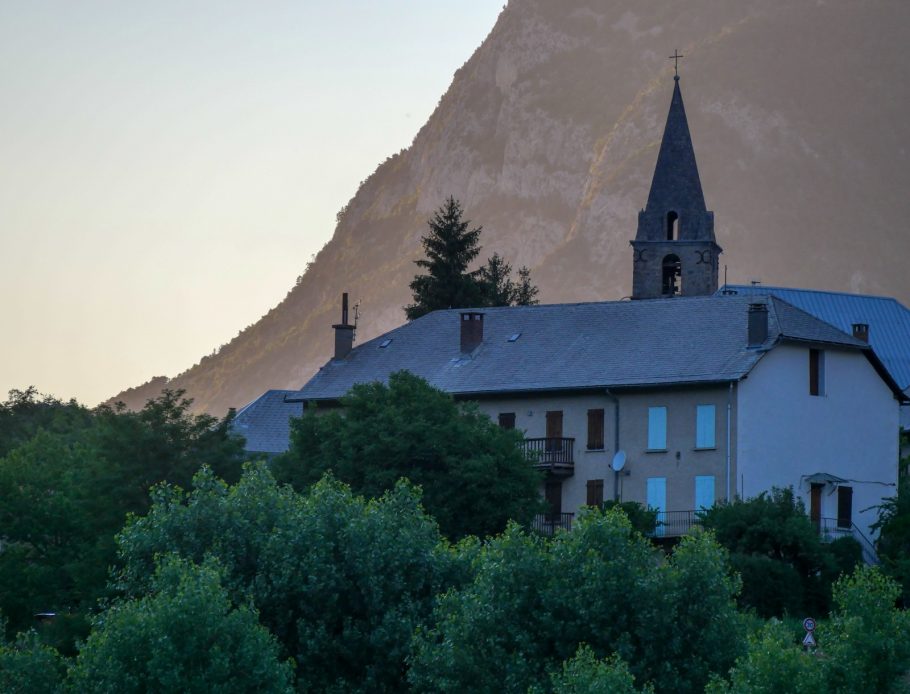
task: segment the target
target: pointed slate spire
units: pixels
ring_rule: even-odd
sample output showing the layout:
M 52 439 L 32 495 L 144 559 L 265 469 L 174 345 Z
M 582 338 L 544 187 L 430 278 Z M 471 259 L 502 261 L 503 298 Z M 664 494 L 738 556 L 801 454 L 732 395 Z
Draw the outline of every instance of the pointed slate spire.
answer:
M 695 155 L 679 84 L 679 77 L 675 76 L 673 94 L 647 204 L 647 210 L 686 210 L 692 213 L 707 211 L 696 162 Z
M 646 207 L 639 214 L 637 235 L 631 243 L 633 250 L 633 299 L 709 295 L 716 291 L 718 282 L 718 257 L 722 251 L 715 241 L 713 212 L 707 211 L 679 84 L 679 77 L 675 76 L 673 94 Z

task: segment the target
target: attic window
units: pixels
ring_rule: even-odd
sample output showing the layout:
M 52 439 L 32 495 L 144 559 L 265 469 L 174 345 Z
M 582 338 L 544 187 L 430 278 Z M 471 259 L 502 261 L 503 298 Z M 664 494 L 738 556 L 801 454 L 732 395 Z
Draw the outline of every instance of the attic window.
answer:
M 518 332 L 518 333 L 513 334 L 506 340 L 509 342 L 515 342 L 518 340 L 522 333 Z
M 391 344 L 392 340 L 392 338 L 387 338 L 380 343 L 379 346 L 380 349 L 383 349 L 387 347 Z

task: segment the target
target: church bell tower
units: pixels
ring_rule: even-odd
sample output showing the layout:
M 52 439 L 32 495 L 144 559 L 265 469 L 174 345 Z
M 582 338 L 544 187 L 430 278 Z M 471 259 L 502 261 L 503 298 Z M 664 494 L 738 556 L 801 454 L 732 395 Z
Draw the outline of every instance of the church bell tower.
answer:
M 699 176 L 677 74 L 674 78 L 674 90 L 646 207 L 639 214 L 636 238 L 631 243 L 633 250 L 633 284 L 632 299 L 647 299 L 680 296 L 712 295 L 718 289 L 718 258 L 722 250 L 715 241 L 713 212 L 707 210 Z

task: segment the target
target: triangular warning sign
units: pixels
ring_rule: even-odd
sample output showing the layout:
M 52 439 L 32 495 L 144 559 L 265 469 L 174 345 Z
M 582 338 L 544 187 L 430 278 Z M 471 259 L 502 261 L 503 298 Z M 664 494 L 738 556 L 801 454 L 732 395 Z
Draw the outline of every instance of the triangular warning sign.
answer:
M 807 647 L 814 647 L 817 645 L 814 636 L 812 632 L 807 632 L 802 642 L 803 645 Z

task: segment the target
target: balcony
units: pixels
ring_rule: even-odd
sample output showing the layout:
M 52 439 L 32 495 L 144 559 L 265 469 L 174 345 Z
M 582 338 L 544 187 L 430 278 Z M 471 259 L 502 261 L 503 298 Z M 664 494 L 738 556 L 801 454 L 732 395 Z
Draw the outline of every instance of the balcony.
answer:
M 701 523 L 696 511 L 684 510 L 686 511 L 663 511 L 657 513 L 657 525 L 651 537 L 662 538 L 676 538 L 687 534 L 692 527 Z
M 574 438 L 533 438 L 523 440 L 522 449 L 526 457 L 534 462 L 537 469 L 559 477 L 567 477 L 574 474 Z
M 556 514 L 548 513 L 543 514 L 537 514 L 532 521 L 531 529 L 545 536 L 552 536 L 556 530 L 561 529 L 568 531 L 571 530 L 574 514 L 570 513 L 560 513 Z

